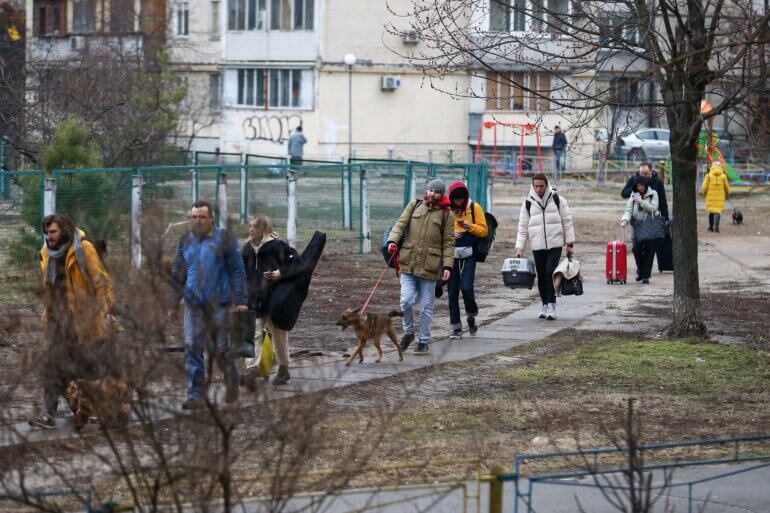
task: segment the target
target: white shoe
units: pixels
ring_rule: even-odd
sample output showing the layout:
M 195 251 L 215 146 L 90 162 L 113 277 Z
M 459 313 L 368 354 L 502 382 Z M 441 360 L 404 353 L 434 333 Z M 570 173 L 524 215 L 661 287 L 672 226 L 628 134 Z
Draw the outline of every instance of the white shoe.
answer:
M 545 319 L 547 315 L 548 307 L 548 306 L 549 305 L 546 304 L 542 305 L 539 315 L 540 320 L 541 319 Z
M 549 320 L 554 320 L 557 318 L 556 313 L 556 307 L 555 303 L 551 303 L 547 305 L 546 314 L 546 318 Z

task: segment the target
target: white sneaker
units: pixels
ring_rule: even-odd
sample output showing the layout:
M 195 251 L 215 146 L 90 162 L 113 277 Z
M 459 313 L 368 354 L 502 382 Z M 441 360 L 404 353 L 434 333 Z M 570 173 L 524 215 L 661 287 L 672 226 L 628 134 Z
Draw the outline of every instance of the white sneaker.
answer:
M 546 318 L 549 320 L 554 320 L 557 318 L 556 313 L 556 307 L 555 303 L 551 303 L 547 305 L 546 314 Z
M 545 319 L 547 315 L 548 307 L 548 306 L 549 305 L 546 304 L 542 305 L 539 315 L 540 320 L 541 319 Z

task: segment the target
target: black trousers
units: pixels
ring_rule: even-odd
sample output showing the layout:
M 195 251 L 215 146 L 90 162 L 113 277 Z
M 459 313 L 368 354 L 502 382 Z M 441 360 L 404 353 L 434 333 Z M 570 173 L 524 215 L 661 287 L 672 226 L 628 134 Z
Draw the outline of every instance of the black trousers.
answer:
M 562 247 L 545 250 L 537 250 L 533 251 L 537 275 L 538 287 L 542 303 L 544 304 L 555 303 L 555 291 L 553 285 L 553 273 L 558 265 L 561 257 Z
M 448 284 L 448 292 L 450 316 L 450 322 L 453 329 L 461 328 L 461 313 L 459 303 L 459 296 L 462 291 L 465 310 L 468 317 L 475 317 L 478 313 L 478 307 L 475 298 L 474 286 L 476 262 L 474 256 L 468 257 L 470 258 L 459 260 L 455 258 L 453 267 Z
M 650 241 L 643 241 L 635 240 L 633 248 L 634 256 L 637 263 L 637 273 L 640 279 L 649 279 L 651 276 L 652 268 L 655 256 L 656 243 L 654 240 Z
M 713 230 L 717 230 L 719 229 L 719 225 L 721 218 L 721 214 L 715 213 L 709 213 L 709 229 Z

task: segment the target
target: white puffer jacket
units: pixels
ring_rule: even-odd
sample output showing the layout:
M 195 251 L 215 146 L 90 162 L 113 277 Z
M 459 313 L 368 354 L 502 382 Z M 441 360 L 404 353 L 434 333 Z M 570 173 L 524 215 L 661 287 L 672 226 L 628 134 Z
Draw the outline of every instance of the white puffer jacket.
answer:
M 523 250 L 528 240 L 532 250 L 543 250 L 561 247 L 575 242 L 575 237 L 572 218 L 567 201 L 563 196 L 559 195 L 559 207 L 552 196 L 556 191 L 549 184 L 542 199 L 532 187 L 527 198 L 531 204 L 528 212 L 526 202 L 522 204 L 519 218 L 516 248 Z

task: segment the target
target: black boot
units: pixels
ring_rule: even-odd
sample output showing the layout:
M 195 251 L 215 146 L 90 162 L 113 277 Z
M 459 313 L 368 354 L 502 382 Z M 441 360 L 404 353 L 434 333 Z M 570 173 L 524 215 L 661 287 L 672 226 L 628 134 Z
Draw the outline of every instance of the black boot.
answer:
M 286 384 L 290 379 L 290 375 L 288 370 L 288 366 L 280 366 L 277 373 L 273 380 L 273 385 L 277 386 Z
M 470 317 L 470 315 L 467 319 L 468 324 L 469 328 L 469 332 L 471 335 L 475 335 L 478 331 L 478 325 L 476 324 L 475 317 Z
M 717 233 L 719 233 L 719 225 L 721 218 L 721 214 L 715 214 L 714 227 L 714 231 Z

